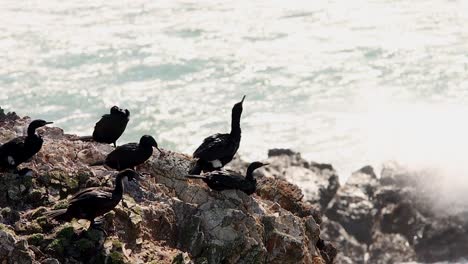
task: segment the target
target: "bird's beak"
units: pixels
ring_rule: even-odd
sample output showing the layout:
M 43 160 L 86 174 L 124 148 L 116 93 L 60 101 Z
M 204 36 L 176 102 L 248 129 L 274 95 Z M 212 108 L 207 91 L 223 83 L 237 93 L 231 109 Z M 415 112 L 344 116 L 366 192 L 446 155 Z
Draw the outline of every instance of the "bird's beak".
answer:
M 162 152 L 158 147 L 155 147 L 161 154 Z
M 46 122 L 45 124 L 47 125 L 48 124 L 53 124 L 53 122 Z
M 270 164 L 271 163 L 263 163 L 262 167 L 263 166 L 266 166 Z
M 242 104 L 243 102 L 246 97 L 245 95 L 244 95 L 241 101 Z

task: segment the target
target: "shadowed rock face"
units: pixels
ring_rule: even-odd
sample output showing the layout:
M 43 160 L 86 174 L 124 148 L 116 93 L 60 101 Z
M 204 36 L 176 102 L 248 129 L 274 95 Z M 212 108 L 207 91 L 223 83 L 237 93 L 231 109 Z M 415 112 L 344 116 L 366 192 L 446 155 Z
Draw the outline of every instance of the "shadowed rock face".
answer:
M 335 196 L 328 205 L 325 213 L 329 220 L 324 220 L 322 227 L 322 236 L 330 241 L 334 242 L 340 250 L 337 259 L 337 263 L 390 263 L 416 261 L 420 262 L 457 261 L 468 256 L 467 246 L 468 242 L 468 217 L 462 212 L 455 214 L 442 213 L 435 211 L 432 205 L 433 200 L 429 197 L 427 191 L 420 183 L 431 179 L 420 174 L 415 174 L 397 166 L 385 167 L 379 179 L 370 167 L 366 166 L 352 175 L 348 180 L 337 192 Z
M 281 178 L 266 174 L 261 179 L 259 195 L 248 196 L 242 192 L 233 190 L 218 192 L 208 189 L 205 184 L 184 178 L 192 161 L 189 156 L 165 150 L 163 156 L 156 152 L 151 159 L 137 169 L 141 172 L 148 172 L 137 183 L 126 182 L 126 193 L 122 201 L 115 209 L 104 216 L 104 227 L 109 235 L 106 239 L 100 231 L 87 229 L 88 223 L 81 221 L 61 224 L 47 220 L 43 215 L 47 210 L 66 207 L 65 199 L 80 189 L 95 186 L 112 186 L 114 173 L 99 167 L 88 167 L 89 163 L 102 158 L 113 149 L 108 145 L 90 142 L 74 141 L 76 136 L 63 134 L 61 129 L 52 127 L 39 130 L 45 141 L 42 149 L 25 167 L 32 169 L 32 175 L 23 177 L 2 172 L 0 184 L 0 262 L 13 259 L 17 263 L 214 263 L 332 263 L 337 250 L 330 244 L 321 251 L 316 246 L 320 236 L 320 206 L 304 201 L 301 189 Z M 29 121 L 26 118 L 0 123 L 0 143 L 18 135 Z M 240 169 L 246 171 L 242 161 L 237 160 Z
M 20 118 L 14 113 L 16 112 L 11 112 L 5 113 L 3 109 L 0 106 L 0 122 L 4 123 L 10 121 L 14 121 Z
M 368 244 L 372 243 L 372 234 L 374 226 L 374 220 L 377 210 L 375 209 L 372 201 L 376 190 L 377 180 L 374 174 L 365 174 L 362 170 L 353 174 L 348 180 L 347 184 L 340 188 L 331 202 L 326 212 L 327 217 L 343 225 L 347 232 L 354 236 L 359 242 Z
M 468 212 L 461 210 L 455 213 L 448 210 L 445 212 L 434 206 L 434 196 L 432 192 L 438 188 L 432 184 L 434 176 L 419 172 L 415 173 L 393 164 L 385 165 L 379 178 L 372 167 L 366 166 L 352 174 L 343 186 L 339 185 L 338 178 L 331 165 L 305 161 L 299 154 L 289 150 L 276 149 L 269 151 L 268 161 L 271 165 L 259 171 L 259 182 L 263 183 L 257 193 L 263 198 L 277 202 L 280 206 L 298 215 L 321 211 L 326 215 L 323 219 L 316 217 L 316 223 L 321 223 L 321 237 L 333 243 L 339 250 L 336 259 L 336 263 L 389 263 L 415 261 L 422 262 L 450 261 L 454 262 L 468 258 Z M 311 201 L 313 210 L 308 211 L 301 205 L 303 200 Z M 242 170 L 246 165 L 236 161 L 230 165 Z M 281 179 L 286 179 L 297 184 L 292 184 Z
M 337 263 L 365 263 L 364 257 L 367 250 L 365 245 L 360 244 L 353 236 L 349 235 L 343 227 L 339 223 L 326 219 L 322 225 L 322 234 L 323 238 L 332 241 L 337 245 L 335 246 L 341 250 L 337 257 Z

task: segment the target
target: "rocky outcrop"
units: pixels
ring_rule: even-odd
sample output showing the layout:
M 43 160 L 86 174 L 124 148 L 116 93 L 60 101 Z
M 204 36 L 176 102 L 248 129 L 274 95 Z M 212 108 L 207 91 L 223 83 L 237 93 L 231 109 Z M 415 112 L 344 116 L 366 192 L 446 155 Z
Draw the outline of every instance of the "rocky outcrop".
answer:
M 339 248 L 335 261 L 339 263 L 397 263 L 414 261 L 428 263 L 442 261 L 458 262 L 468 258 L 468 207 L 454 209 L 448 206 L 443 210 L 436 206 L 439 191 L 435 183 L 439 179 L 428 172 L 414 172 L 392 163 L 385 164 L 379 176 L 371 166 L 366 166 L 352 174 L 341 187 L 332 165 L 304 161 L 299 154 L 289 150 L 275 149 L 270 151 L 268 160 L 272 165 L 260 171 L 261 179 L 263 183 L 258 192 L 260 196 L 276 201 L 284 208 L 290 208 L 294 205 L 294 212 L 308 212 L 302 209 L 300 200 L 309 200 L 314 206 L 314 210 L 323 212 L 323 219 L 319 219 L 321 224 L 321 237 Z M 287 195 L 285 200 L 280 191 L 274 191 L 277 186 L 295 195 Z M 280 181 L 277 185 L 276 180 Z
M 267 162 L 271 165 L 262 170 L 262 175 L 267 175 L 265 182 L 272 178 L 288 181 L 280 181 L 280 183 L 294 183 L 294 187 L 289 188 L 297 188 L 296 193 L 304 196 L 297 196 L 295 200 L 304 200 L 316 206 L 318 210 L 323 211 L 334 196 L 340 186 L 338 176 L 332 166 L 328 164 L 323 164 L 312 162 L 308 162 L 301 157 L 300 153 L 296 153 L 290 150 L 280 149 L 269 150 Z
M 266 170 L 259 170 L 259 194 L 249 196 L 242 192 L 233 190 L 220 192 L 209 190 L 202 181 L 188 180 L 184 177 L 192 161 L 189 156 L 166 150 L 161 154 L 155 153 L 150 160 L 138 168 L 142 175 L 138 183 L 126 182 L 127 193 L 120 204 L 103 218 L 107 237 L 100 230 L 88 229 L 87 221 L 74 221 L 70 223 L 59 223 L 46 219 L 43 215 L 47 210 L 63 208 L 68 197 L 79 189 L 94 186 L 112 186 L 114 173 L 102 167 L 89 167 L 90 163 L 103 157 L 112 150 L 111 146 L 89 142 L 76 141 L 76 136 L 64 134 L 61 129 L 52 127 L 38 130 L 45 140 L 42 150 L 28 163 L 23 165 L 32 171 L 24 176 L 3 172 L 0 176 L 0 262 L 5 263 L 332 263 L 337 251 L 329 242 L 320 239 L 320 211 L 323 201 L 321 193 L 330 195 L 334 188 L 327 177 L 332 178 L 336 176 L 331 168 L 311 169 L 322 187 L 305 195 L 311 203 L 303 199 L 302 191 L 297 186 L 286 181 L 286 177 L 276 177 Z M 0 130 L 0 142 L 4 142 L 22 133 L 29 120 L 12 118 L 2 120 Z M 288 166 L 291 171 L 300 170 L 303 160 L 298 157 Z M 233 165 L 245 171 L 245 164 L 238 159 Z M 283 170 L 273 164 L 272 172 L 284 174 Z M 320 175 L 321 170 L 331 171 L 326 176 Z M 274 159 L 283 160 L 278 156 L 271 156 L 272 162 L 277 163 Z
M 372 244 L 372 234 L 374 227 L 374 219 L 376 216 L 377 211 L 372 203 L 377 185 L 377 180 L 373 170 L 371 174 L 365 173 L 369 171 L 368 167 L 364 167 L 364 168 L 353 174 L 345 185 L 339 189 L 326 211 L 327 217 L 343 225 L 346 231 L 355 237 L 360 243 Z
M 434 198 L 427 188 L 427 183 L 431 177 L 409 171 L 392 163 L 391 166 L 385 166 L 379 179 L 370 167 L 365 167 L 352 175 L 344 185 L 338 191 L 326 210 L 325 214 L 331 221 L 324 221 L 326 226 L 322 230 L 323 237 L 337 244 L 340 251 L 337 257 L 337 263 L 394 263 L 415 261 L 427 263 L 441 261 L 458 261 L 468 257 L 468 219 L 463 211 L 456 214 L 442 213 L 434 210 L 433 205 Z
M 121 204 L 105 216 L 104 224 L 108 236 L 97 230 L 88 230 L 88 223 L 81 221 L 61 224 L 47 220 L 42 214 L 51 209 L 64 208 L 67 197 L 80 189 L 93 186 L 112 186 L 114 173 L 102 167 L 88 167 L 90 163 L 103 157 L 112 150 L 111 146 L 89 142 L 76 141 L 77 136 L 64 134 L 61 129 L 53 127 L 39 130 L 46 140 L 43 149 L 25 166 L 32 170 L 22 176 L 5 172 L 0 174 L 0 263 L 253 263 L 382 263 L 456 261 L 468 258 L 468 210 L 434 210 L 435 179 L 424 173 L 410 171 L 394 164 L 386 165 L 378 175 L 371 166 L 364 167 L 351 175 L 344 184 L 340 185 L 337 174 L 331 165 L 305 161 L 299 153 L 285 149 L 269 150 L 267 161 L 271 165 L 255 171 L 259 189 L 255 195 L 249 196 L 235 190 L 219 192 L 209 190 L 202 181 L 187 180 L 184 176 L 193 162 L 190 156 L 166 150 L 161 154 L 157 153 L 147 162 L 137 169 L 143 174 L 137 183 L 126 182 L 127 191 Z M 22 134 L 29 120 L 11 114 L 0 116 L 0 143 Z M 244 172 L 248 164 L 237 157 L 228 165 L 232 169 Z

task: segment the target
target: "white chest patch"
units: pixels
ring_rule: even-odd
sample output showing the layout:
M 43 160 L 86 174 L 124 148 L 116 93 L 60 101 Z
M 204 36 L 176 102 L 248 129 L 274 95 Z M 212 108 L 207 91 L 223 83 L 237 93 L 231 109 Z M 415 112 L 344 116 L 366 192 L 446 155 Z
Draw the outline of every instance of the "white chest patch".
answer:
M 222 166 L 222 164 L 220 160 L 212 160 L 214 161 L 209 161 L 211 162 L 213 167 L 216 168 L 221 168 Z
M 7 159 L 9 164 L 11 165 L 15 165 L 15 161 L 13 157 L 12 156 L 8 156 L 8 158 Z

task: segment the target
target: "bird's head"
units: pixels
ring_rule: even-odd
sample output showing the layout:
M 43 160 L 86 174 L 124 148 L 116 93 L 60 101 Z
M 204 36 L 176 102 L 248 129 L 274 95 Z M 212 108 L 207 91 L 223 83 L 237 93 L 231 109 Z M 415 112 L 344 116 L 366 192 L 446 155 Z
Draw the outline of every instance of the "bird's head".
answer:
M 257 169 L 264 166 L 268 165 L 268 163 L 264 163 L 256 161 L 257 162 L 253 162 L 248 166 L 246 176 L 247 180 L 254 180 L 253 176 L 253 172 Z
M 155 147 L 161 154 L 162 152 L 158 147 L 158 145 L 156 141 L 152 136 L 148 135 L 145 135 L 141 137 L 140 141 L 140 145 L 147 146 Z
M 128 109 L 124 109 L 120 108 L 117 106 L 113 106 L 110 110 L 110 114 L 113 115 L 122 115 L 128 117 L 130 116 L 130 113 Z
M 28 127 L 28 135 L 34 134 L 36 129 L 49 124 L 51 124 L 54 122 L 49 122 L 39 119 L 31 122 Z
M 240 116 L 241 112 L 242 114 L 243 108 L 243 103 L 246 96 L 244 95 L 241 101 L 235 104 L 233 107 L 232 111 L 233 115 L 236 114 Z
M 30 123 L 29 127 L 38 128 L 44 126 L 48 124 L 53 124 L 53 122 L 48 122 L 44 120 L 38 119 L 39 120 L 35 120 Z
M 112 106 L 110 110 L 110 114 L 112 115 L 115 114 L 119 114 L 121 113 L 121 109 L 117 106 Z
M 257 162 L 253 162 L 249 165 L 248 170 L 253 172 L 255 170 L 261 167 L 269 165 L 269 163 L 264 163 L 256 161 Z

